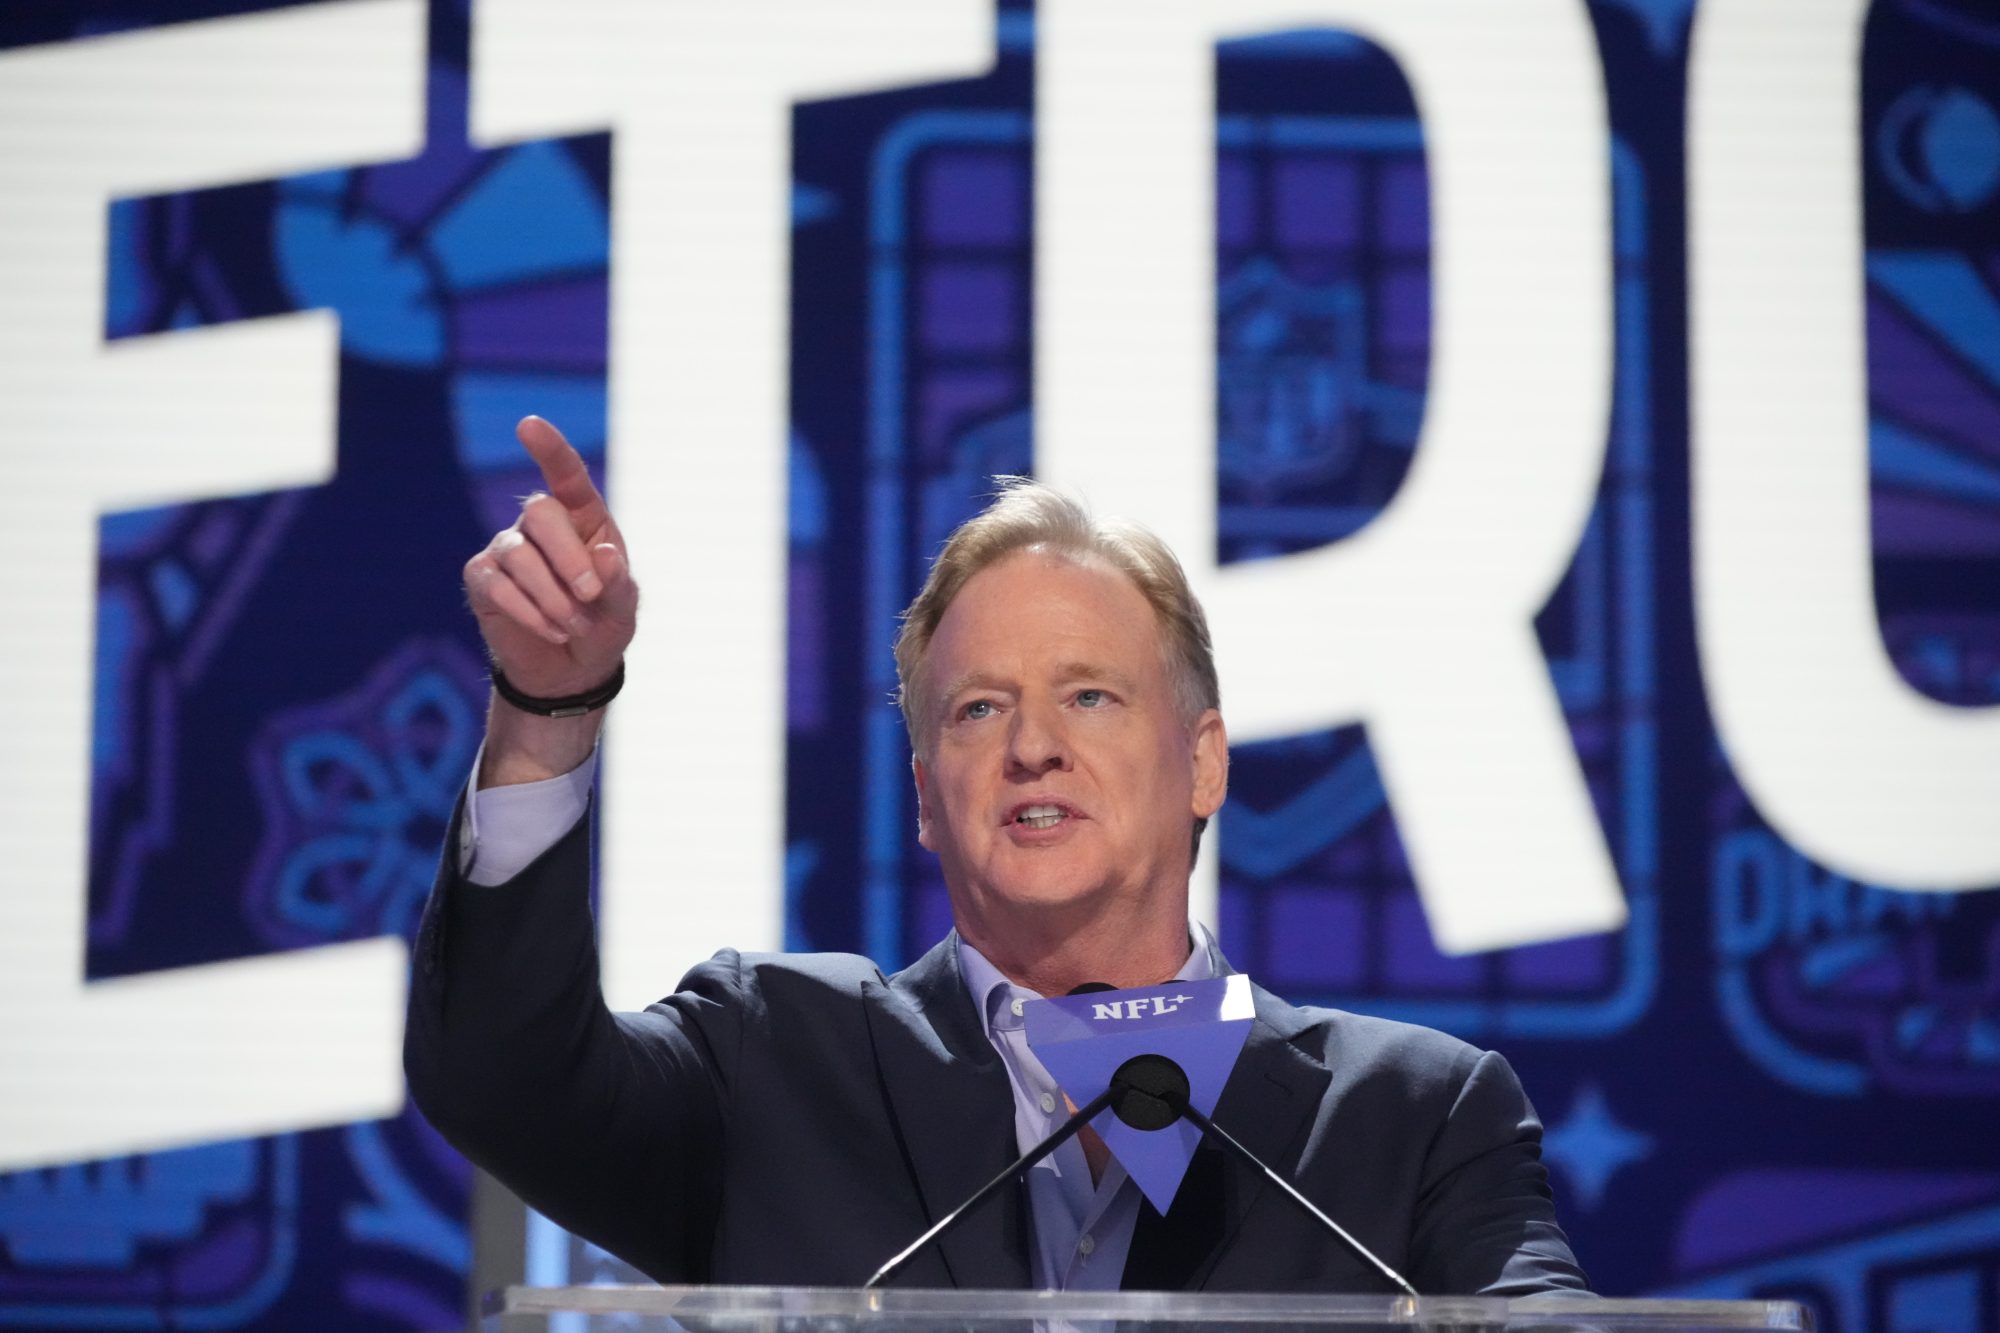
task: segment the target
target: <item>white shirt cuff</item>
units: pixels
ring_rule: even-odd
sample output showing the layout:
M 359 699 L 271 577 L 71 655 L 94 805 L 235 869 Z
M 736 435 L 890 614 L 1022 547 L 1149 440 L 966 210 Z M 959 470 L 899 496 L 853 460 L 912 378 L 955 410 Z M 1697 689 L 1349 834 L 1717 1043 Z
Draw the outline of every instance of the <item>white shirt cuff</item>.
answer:
M 596 766 L 596 750 L 573 770 L 547 780 L 479 789 L 475 786 L 483 757 L 483 745 L 473 764 L 458 849 L 460 873 L 473 885 L 496 886 L 512 879 L 565 835 L 586 812 Z

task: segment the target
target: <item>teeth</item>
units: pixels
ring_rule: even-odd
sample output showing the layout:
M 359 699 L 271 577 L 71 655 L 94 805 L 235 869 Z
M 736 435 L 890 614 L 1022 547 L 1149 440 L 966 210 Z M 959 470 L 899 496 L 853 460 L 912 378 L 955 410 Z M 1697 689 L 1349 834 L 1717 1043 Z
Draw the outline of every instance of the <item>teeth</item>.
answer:
M 1045 829 L 1053 827 L 1065 817 L 1064 811 L 1059 807 L 1051 805 L 1040 805 L 1024 808 L 1017 816 L 1017 822 L 1036 829 Z

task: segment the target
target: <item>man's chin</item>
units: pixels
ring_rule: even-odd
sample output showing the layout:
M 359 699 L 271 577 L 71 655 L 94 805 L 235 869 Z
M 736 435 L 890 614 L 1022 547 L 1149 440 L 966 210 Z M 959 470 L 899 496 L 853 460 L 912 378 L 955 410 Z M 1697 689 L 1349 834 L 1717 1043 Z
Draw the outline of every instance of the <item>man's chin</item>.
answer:
M 1101 879 L 1085 876 L 1034 875 L 1002 880 L 989 885 L 985 897 L 992 910 L 999 913 L 1016 912 L 1033 915 L 1068 912 L 1087 907 L 1102 897 L 1107 890 Z

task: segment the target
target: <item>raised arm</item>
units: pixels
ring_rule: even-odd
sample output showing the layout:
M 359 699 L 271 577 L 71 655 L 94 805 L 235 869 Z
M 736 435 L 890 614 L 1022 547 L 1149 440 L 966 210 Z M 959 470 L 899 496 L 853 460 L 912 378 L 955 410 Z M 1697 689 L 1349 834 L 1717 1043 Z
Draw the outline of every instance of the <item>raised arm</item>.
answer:
M 495 666 L 519 693 L 538 698 L 563 698 L 592 692 L 614 674 L 635 631 L 638 596 L 623 537 L 578 453 L 552 424 L 531 415 L 517 426 L 517 437 L 539 467 L 547 489 L 527 498 L 515 523 L 499 533 L 464 568 L 464 587 Z M 487 787 L 537 781 L 567 772 L 589 756 L 602 723 L 602 710 L 565 718 L 544 717 L 513 707 L 496 693 L 490 705 L 485 753 L 477 785 Z
M 690 993 L 644 1014 L 613 1016 L 602 1002 L 589 900 L 589 826 L 580 820 L 502 883 L 471 882 L 463 872 L 457 837 L 447 847 L 419 934 L 405 1043 L 405 1064 L 412 1096 L 447 1139 L 543 1212 L 664 1280 L 698 1280 L 704 1272 L 713 1222 L 721 1078 L 701 1017 L 726 1025 L 737 1008 Z M 516 434 L 541 471 L 546 490 L 524 500 L 519 518 L 464 565 L 465 590 L 495 666 L 515 692 L 537 699 L 559 699 L 593 692 L 616 672 L 633 635 L 638 597 L 619 530 L 579 455 L 551 423 L 529 416 Z M 515 707 L 496 689 L 491 702 L 479 787 L 511 786 L 566 774 L 590 755 L 605 712 L 553 718 Z M 710 966 L 690 980 L 729 1000 L 736 975 L 731 967 Z

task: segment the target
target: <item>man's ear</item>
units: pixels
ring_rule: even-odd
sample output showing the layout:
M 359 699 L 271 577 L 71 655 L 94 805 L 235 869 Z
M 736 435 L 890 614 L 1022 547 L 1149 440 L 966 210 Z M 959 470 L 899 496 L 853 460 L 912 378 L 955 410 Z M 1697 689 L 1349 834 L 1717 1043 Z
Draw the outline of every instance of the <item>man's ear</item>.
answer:
M 928 792 L 928 774 L 921 758 L 912 755 L 912 769 L 918 801 L 918 842 L 926 850 L 935 851 L 932 838 L 931 804 Z
M 1191 812 L 1196 818 L 1205 819 L 1213 816 L 1223 804 L 1227 794 L 1229 757 L 1226 730 L 1219 711 L 1208 708 L 1194 725 L 1192 754 L 1193 782 Z

